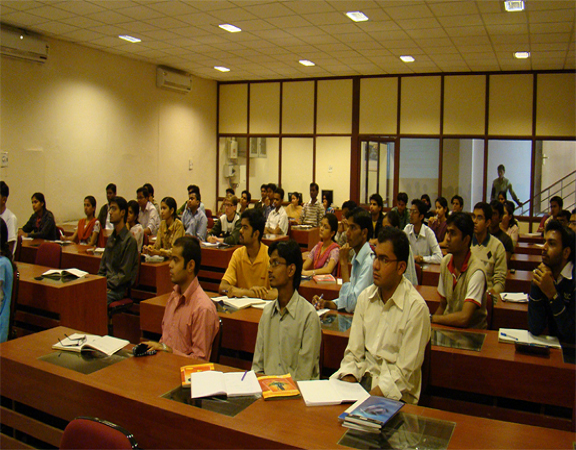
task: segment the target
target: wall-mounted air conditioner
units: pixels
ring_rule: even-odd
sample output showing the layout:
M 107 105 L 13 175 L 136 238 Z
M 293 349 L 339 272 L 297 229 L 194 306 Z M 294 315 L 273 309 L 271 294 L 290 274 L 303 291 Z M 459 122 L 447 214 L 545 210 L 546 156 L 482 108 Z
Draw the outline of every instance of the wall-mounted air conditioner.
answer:
M 157 87 L 174 90 L 182 92 L 190 92 L 192 82 L 190 74 L 170 68 L 162 66 L 157 66 Z
M 49 44 L 38 37 L 24 30 L 19 30 L 0 23 L 1 43 L 0 53 L 4 56 L 28 60 L 43 63 L 47 60 L 49 51 Z

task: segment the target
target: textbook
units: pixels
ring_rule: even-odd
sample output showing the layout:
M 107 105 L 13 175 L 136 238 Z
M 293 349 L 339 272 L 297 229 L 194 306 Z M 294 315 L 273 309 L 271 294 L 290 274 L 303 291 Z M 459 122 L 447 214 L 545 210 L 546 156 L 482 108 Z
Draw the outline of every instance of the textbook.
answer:
M 561 349 L 560 343 L 557 337 L 544 335 L 535 336 L 527 330 L 517 329 L 499 328 L 498 341 L 505 343 L 519 343 L 531 345 L 540 345 L 553 348 Z
M 180 368 L 181 376 L 182 387 L 190 387 L 191 381 L 190 383 L 191 374 L 193 373 L 214 370 L 214 363 L 201 363 L 203 364 L 198 364 L 183 366 Z
M 66 351 L 70 351 L 79 353 L 84 350 L 96 350 L 110 356 L 130 343 L 128 340 L 121 339 L 106 335 L 107 336 L 103 336 L 75 333 L 70 336 L 68 336 L 52 346 L 53 349 Z
M 211 299 L 215 302 L 221 302 L 225 305 L 234 308 L 239 309 L 243 309 L 255 305 L 265 304 L 267 302 L 261 299 L 244 297 L 240 298 L 229 298 L 226 296 L 221 296 L 219 297 L 214 297 Z
M 344 427 L 371 432 L 379 432 L 386 423 L 403 407 L 404 403 L 383 397 L 375 396 L 369 396 L 359 405 L 346 415 L 342 424 Z
M 286 399 L 291 398 L 296 398 L 300 396 L 300 392 L 296 384 L 289 373 L 284 375 L 276 376 L 264 376 L 258 377 L 258 381 L 261 387 L 264 400 Z
M 75 268 L 70 268 L 68 269 L 61 269 L 63 270 L 56 269 L 52 269 L 47 271 L 42 274 L 43 277 L 58 279 L 67 277 L 80 278 L 84 277 L 89 273 Z
M 298 386 L 301 392 L 307 406 L 319 406 L 332 405 L 363 400 L 369 397 L 369 393 L 358 383 L 351 383 L 336 379 L 330 379 L 326 380 L 315 380 L 299 381 Z
M 333 275 L 329 274 L 325 274 L 327 275 L 317 275 L 313 276 L 313 280 L 318 284 L 336 283 L 336 279 Z
M 256 376 L 254 371 L 224 373 L 219 371 L 204 371 L 192 373 L 190 377 L 191 385 L 191 398 L 200 398 L 214 396 L 224 395 L 228 397 L 251 396 L 262 396 L 262 390 Z

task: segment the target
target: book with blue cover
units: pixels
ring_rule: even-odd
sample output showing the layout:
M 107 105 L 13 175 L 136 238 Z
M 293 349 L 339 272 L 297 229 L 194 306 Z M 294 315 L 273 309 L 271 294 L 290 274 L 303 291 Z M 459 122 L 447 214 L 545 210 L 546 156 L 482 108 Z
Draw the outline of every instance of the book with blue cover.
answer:
M 404 403 L 386 398 L 377 396 L 370 396 L 362 402 L 355 408 L 348 413 L 344 418 L 343 426 L 356 429 L 361 429 L 372 432 L 379 432 L 384 425 L 403 407 Z

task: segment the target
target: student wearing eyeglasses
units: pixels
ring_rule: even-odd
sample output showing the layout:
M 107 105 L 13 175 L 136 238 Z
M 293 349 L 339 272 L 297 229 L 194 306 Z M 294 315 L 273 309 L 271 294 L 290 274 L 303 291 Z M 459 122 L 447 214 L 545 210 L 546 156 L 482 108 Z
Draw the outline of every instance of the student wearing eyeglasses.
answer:
M 241 224 L 240 220 L 240 216 L 236 211 L 238 202 L 238 198 L 232 195 L 226 198 L 223 203 L 224 212 L 215 223 L 208 236 L 207 240 L 211 243 L 223 243 L 231 245 L 237 245 L 239 241 Z

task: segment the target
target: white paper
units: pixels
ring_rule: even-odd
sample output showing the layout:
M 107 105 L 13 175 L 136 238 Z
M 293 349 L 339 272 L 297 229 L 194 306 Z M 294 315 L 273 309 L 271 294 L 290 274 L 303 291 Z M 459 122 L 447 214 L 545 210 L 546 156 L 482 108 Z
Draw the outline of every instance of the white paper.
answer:
M 498 338 L 499 342 L 512 343 L 517 342 L 527 344 L 535 344 L 547 346 L 553 348 L 561 349 L 561 346 L 557 337 L 543 335 L 535 336 L 527 330 L 517 329 L 500 328 Z
M 262 395 L 262 390 L 255 373 L 253 370 L 246 372 L 231 372 L 224 374 L 226 388 L 228 397 L 247 396 L 258 396 Z
M 314 380 L 298 381 L 298 386 L 301 392 L 303 398 L 307 406 L 322 406 L 339 404 L 345 402 L 353 402 L 366 399 L 369 395 L 359 383 L 349 383 L 341 380 L 333 379 L 327 380 Z
M 262 391 L 257 379 L 254 371 L 248 371 L 244 377 L 245 372 L 235 372 L 223 373 L 219 371 L 207 371 L 203 372 L 191 373 L 191 398 L 200 398 L 218 395 L 227 395 L 228 397 L 247 396 L 261 395 Z
M 51 347 L 55 349 L 67 351 L 79 352 L 83 349 L 95 349 L 109 356 L 113 354 L 124 347 L 129 344 L 128 340 L 116 338 L 108 335 L 101 337 L 101 336 L 86 334 L 74 333 L 68 338 L 62 339 Z M 87 340 L 80 345 L 75 345 L 84 335 Z
M 524 293 L 501 293 L 501 297 L 503 301 L 510 302 L 524 303 L 528 302 L 528 294 Z
M 327 308 L 322 308 L 324 309 L 317 310 L 317 313 L 320 318 L 322 316 L 329 311 L 331 310 Z

